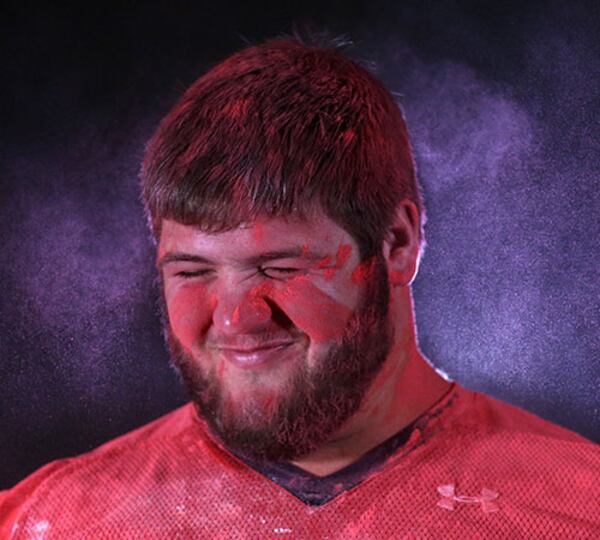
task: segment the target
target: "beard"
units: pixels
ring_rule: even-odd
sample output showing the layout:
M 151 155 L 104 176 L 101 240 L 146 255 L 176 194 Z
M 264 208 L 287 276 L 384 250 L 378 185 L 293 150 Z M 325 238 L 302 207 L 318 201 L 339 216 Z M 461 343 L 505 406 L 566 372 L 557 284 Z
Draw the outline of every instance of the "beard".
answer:
M 242 408 L 233 408 L 214 370 L 206 373 L 203 364 L 184 348 L 174 334 L 169 324 L 165 325 L 173 366 L 180 376 L 200 416 L 205 420 L 212 435 L 233 453 L 261 462 L 289 461 L 308 455 L 322 445 L 357 412 L 370 386 L 382 367 L 392 347 L 394 329 L 388 315 L 390 294 L 387 267 L 381 255 L 372 259 L 359 307 L 352 314 L 339 338 L 335 340 L 309 370 L 307 353 L 297 362 L 275 404 L 259 400 L 247 400 Z M 163 317 L 167 314 L 163 304 Z

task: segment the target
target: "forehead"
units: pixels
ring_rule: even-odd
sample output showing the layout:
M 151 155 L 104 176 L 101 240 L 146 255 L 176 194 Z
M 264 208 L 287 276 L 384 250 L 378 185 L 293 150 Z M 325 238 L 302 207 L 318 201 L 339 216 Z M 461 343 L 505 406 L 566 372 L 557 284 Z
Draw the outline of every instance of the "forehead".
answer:
M 219 233 L 206 233 L 191 225 L 184 225 L 173 220 L 163 219 L 158 251 L 159 258 L 167 252 L 190 252 L 234 260 L 269 251 L 300 247 L 309 253 L 321 253 L 327 256 L 343 245 L 351 245 L 353 255 L 358 256 L 356 244 L 350 234 L 322 213 L 306 219 L 290 218 L 291 217 L 261 218 L 232 230 Z

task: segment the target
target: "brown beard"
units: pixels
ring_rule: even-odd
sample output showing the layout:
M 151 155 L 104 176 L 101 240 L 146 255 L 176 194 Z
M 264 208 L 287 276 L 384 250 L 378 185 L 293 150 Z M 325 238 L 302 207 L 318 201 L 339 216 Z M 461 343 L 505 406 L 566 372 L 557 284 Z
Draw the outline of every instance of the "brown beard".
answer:
M 358 410 L 367 391 L 388 356 L 393 341 L 393 325 L 388 316 L 390 293 L 387 268 L 382 256 L 373 258 L 371 270 L 365 278 L 365 287 L 360 304 L 347 323 L 342 335 L 310 372 L 306 362 L 302 362 L 289 381 L 276 409 L 269 415 L 256 413 L 251 422 L 248 414 L 235 414 L 227 404 L 217 377 L 204 374 L 199 362 L 185 349 L 174 335 L 170 326 L 166 325 L 168 343 L 171 353 L 173 365 L 178 372 L 200 415 L 205 419 L 212 434 L 234 453 L 260 461 L 288 461 L 308 455 L 324 443 Z

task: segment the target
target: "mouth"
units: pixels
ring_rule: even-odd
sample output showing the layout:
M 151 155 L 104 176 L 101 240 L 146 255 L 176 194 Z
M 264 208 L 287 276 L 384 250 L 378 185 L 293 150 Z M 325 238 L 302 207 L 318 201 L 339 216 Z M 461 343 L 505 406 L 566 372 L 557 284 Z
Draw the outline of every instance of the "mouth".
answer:
M 219 348 L 219 352 L 228 362 L 241 369 L 256 369 L 263 368 L 269 365 L 277 364 L 284 360 L 289 354 L 289 350 L 294 343 L 289 342 L 280 342 L 265 344 L 249 349 L 227 348 Z
M 232 351 L 236 353 L 243 354 L 251 354 L 259 351 L 277 348 L 281 348 L 293 344 L 293 341 L 279 341 L 275 342 L 264 343 L 254 347 L 219 347 L 220 350 Z

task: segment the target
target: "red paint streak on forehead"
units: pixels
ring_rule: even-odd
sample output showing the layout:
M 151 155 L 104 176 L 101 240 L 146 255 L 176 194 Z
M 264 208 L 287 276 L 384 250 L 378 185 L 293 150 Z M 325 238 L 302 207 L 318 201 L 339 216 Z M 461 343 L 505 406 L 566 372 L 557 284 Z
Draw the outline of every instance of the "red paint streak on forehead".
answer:
M 257 222 L 254 224 L 253 231 L 253 236 L 255 241 L 260 244 L 264 241 L 264 226 L 261 222 Z
M 352 313 L 351 309 L 337 302 L 324 292 L 314 285 L 305 277 L 299 277 L 287 282 L 283 288 L 273 288 L 271 296 L 281 307 L 286 314 L 299 329 L 310 336 L 312 341 L 316 343 L 329 341 L 341 337 L 346 324 Z

